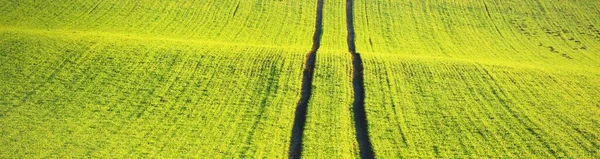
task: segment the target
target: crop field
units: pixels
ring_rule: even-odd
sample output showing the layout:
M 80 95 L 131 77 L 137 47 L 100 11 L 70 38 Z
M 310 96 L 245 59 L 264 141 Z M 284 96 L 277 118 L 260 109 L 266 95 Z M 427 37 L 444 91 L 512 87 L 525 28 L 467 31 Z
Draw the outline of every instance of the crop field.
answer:
M 173 158 L 188 157 L 229 157 L 260 156 L 279 158 L 286 156 L 294 110 L 299 93 L 304 56 L 310 43 L 315 3 L 301 2 L 273 2 L 258 4 L 252 2 L 218 1 L 190 4 L 186 1 L 173 2 L 153 1 L 134 3 L 127 1 L 107 1 L 91 3 L 87 1 L 42 2 L 36 1 L 2 1 L 0 39 L 1 90 L 0 99 L 0 156 L 9 158 L 50 157 L 96 157 L 109 156 L 118 158 L 143 157 Z M 274 23 L 264 23 L 265 19 Z
M 365 71 L 366 103 L 371 139 L 376 155 L 382 158 L 412 158 L 416 157 L 449 158 L 529 158 L 533 157 L 552 158 L 572 157 L 577 158 L 596 158 L 600 157 L 600 49 L 600 35 L 595 28 L 600 25 L 598 1 L 427 1 L 423 2 L 393 1 L 357 1 L 355 3 L 355 22 L 357 49 L 363 54 Z
M 3 34 L 8 37 L 21 36 L 17 38 L 8 38 L 0 45 L 3 49 L 2 78 L 2 154 L 18 156 L 89 156 L 93 157 L 108 156 L 122 157 L 135 156 L 162 157 L 207 156 L 285 156 L 291 127 L 293 104 L 298 96 L 297 89 L 303 55 L 296 53 L 303 51 L 272 48 L 236 46 L 229 47 L 205 45 L 198 47 L 194 45 L 168 41 L 102 41 L 66 41 L 62 38 L 45 37 L 41 35 L 19 35 Z
M 434 0 L 355 0 L 339 1 L 317 0 L 219 0 L 187 1 L 183 0 L 97 1 L 70 0 L 66 1 L 0 0 L 0 158 L 600 158 L 600 1 L 590 0 L 557 1 L 553 0 L 466 0 L 456 1 Z

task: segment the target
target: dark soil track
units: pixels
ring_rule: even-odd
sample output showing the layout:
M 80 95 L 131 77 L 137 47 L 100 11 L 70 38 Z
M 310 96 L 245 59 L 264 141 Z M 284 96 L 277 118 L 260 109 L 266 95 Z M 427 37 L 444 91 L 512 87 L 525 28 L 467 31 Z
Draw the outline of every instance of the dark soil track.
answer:
M 297 105 L 291 139 L 289 150 L 289 158 L 292 159 L 300 158 L 302 151 L 302 145 L 303 133 L 305 125 L 306 119 L 307 109 L 309 101 L 311 94 L 311 89 L 316 61 L 316 54 L 319 48 L 323 30 L 322 31 L 323 0 L 318 0 L 317 3 L 316 21 L 315 26 L 315 32 L 313 38 L 313 45 L 311 51 L 307 55 L 303 75 L 301 93 L 301 97 Z
M 346 11 L 347 29 L 348 33 L 347 40 L 349 52 L 352 54 L 353 72 L 354 103 L 353 106 L 354 117 L 356 134 L 356 138 L 358 142 L 359 146 L 360 154 L 361 158 L 366 159 L 370 159 L 375 157 L 369 137 L 368 130 L 368 126 L 365 108 L 364 107 L 365 92 L 364 88 L 363 65 L 361 56 L 356 52 L 355 41 L 355 34 L 353 24 L 353 0 L 347 0 L 346 5 Z

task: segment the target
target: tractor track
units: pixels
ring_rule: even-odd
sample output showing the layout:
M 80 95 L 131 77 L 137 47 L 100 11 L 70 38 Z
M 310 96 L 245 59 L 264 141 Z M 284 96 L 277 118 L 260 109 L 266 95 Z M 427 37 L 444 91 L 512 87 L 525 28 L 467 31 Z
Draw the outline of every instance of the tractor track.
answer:
M 316 64 L 316 54 L 319 48 L 323 30 L 322 28 L 323 12 L 323 0 L 318 0 L 317 3 L 315 30 L 313 38 L 313 45 L 311 51 L 307 54 L 306 59 L 301 88 L 301 97 L 298 102 L 295 113 L 294 124 L 292 129 L 292 133 L 291 140 L 289 148 L 289 159 L 295 159 L 300 158 L 302 153 L 302 147 L 303 133 L 306 121 L 307 109 L 309 101 L 311 94 L 311 88 L 313 80 L 314 73 L 314 69 Z
M 354 99 L 353 108 L 354 117 L 356 134 L 356 139 L 359 145 L 360 157 L 364 159 L 371 159 L 375 157 L 369 137 L 368 130 L 368 125 L 366 113 L 364 105 L 365 96 L 364 81 L 363 70 L 363 66 L 362 59 L 359 53 L 356 52 L 355 41 L 355 34 L 353 24 L 353 0 L 346 0 L 346 14 L 347 28 L 348 34 L 347 39 L 348 47 L 349 51 L 352 56 L 353 78 Z

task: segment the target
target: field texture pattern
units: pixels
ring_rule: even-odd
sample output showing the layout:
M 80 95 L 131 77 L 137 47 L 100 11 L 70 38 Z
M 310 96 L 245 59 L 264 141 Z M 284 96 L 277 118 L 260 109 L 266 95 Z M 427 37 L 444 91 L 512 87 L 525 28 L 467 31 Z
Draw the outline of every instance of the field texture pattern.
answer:
M 0 0 L 0 158 L 300 158 L 418 158 L 600 158 L 600 0 L 353 0 L 339 1 L 317 0 L 212 0 L 195 1 L 177 0 L 102 1 L 72 0 L 66 1 Z
M 424 157 L 461 158 L 465 157 L 486 158 L 540 157 L 545 158 L 600 158 L 600 53 L 600 35 L 596 28 L 600 25 L 598 1 L 423 1 L 375 1 L 357 0 L 355 7 L 355 26 L 357 37 L 357 51 L 362 53 L 365 64 L 366 100 L 370 132 L 376 155 L 381 158 Z

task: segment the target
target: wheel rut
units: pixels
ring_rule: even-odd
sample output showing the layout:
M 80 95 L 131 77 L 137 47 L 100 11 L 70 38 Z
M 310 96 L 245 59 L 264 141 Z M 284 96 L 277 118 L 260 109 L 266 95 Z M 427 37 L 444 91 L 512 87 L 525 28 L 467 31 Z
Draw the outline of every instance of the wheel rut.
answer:
M 301 97 L 298 102 L 295 113 L 294 124 L 292 129 L 292 133 L 291 140 L 289 148 L 289 159 L 297 159 L 301 157 L 302 151 L 302 147 L 303 133 L 306 121 L 307 109 L 309 101 L 311 94 L 311 88 L 313 80 L 314 70 L 316 63 L 316 54 L 319 48 L 323 30 L 322 31 L 323 3 L 324 0 L 318 0 L 317 3 L 315 30 L 313 38 L 313 45 L 311 50 L 306 56 L 306 60 L 304 69 L 302 82 L 301 89 Z
M 371 159 L 375 157 L 369 137 L 368 130 L 368 126 L 366 113 L 364 105 L 365 96 L 364 81 L 363 70 L 363 66 L 362 59 L 359 53 L 356 52 L 355 39 L 355 34 L 353 24 L 353 8 L 354 0 L 346 0 L 346 13 L 347 29 L 348 33 L 347 38 L 348 47 L 349 51 L 352 56 L 353 78 L 354 99 L 353 108 L 355 126 L 356 134 L 356 139 L 359 145 L 359 150 L 361 158 L 366 159 Z

